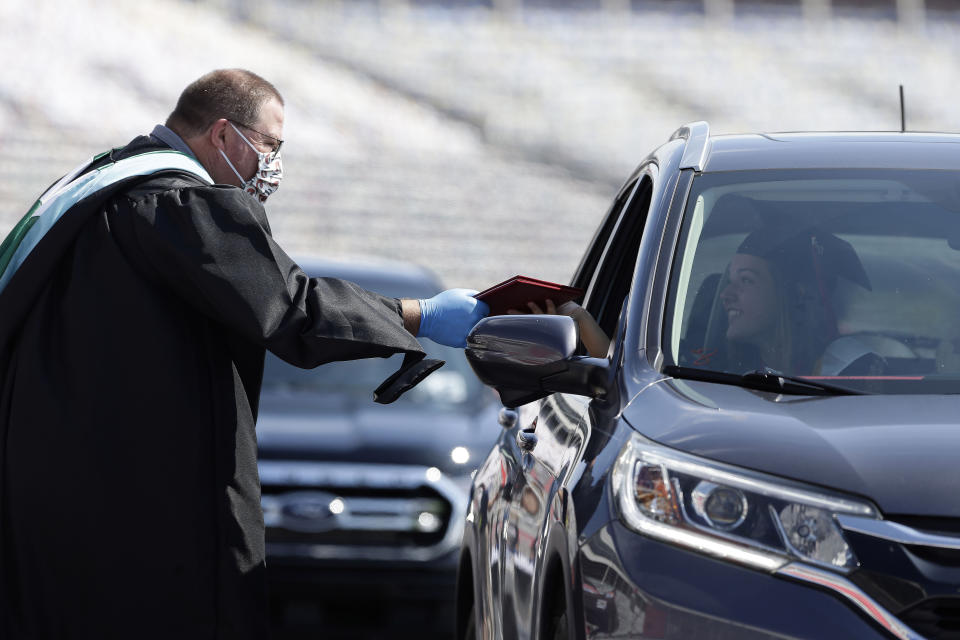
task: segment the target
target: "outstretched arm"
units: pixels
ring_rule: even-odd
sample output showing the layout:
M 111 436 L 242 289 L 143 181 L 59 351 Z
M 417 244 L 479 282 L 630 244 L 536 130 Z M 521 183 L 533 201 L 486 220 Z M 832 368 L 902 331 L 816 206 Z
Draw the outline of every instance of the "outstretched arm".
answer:
M 607 358 L 610 340 L 603 330 L 588 311 L 575 302 L 570 301 L 561 305 L 556 309 L 557 313 L 568 315 L 576 321 L 580 331 L 580 338 L 591 357 Z M 552 305 L 552 301 L 547 302 Z
M 571 301 L 556 307 L 551 299 L 545 301 L 546 310 L 542 310 L 536 303 L 532 302 L 527 303 L 530 312 L 535 314 L 566 315 L 574 319 L 577 324 L 582 343 L 591 357 L 606 358 L 608 354 L 610 340 L 589 312 L 576 303 Z M 517 314 L 524 312 L 511 309 L 508 313 Z

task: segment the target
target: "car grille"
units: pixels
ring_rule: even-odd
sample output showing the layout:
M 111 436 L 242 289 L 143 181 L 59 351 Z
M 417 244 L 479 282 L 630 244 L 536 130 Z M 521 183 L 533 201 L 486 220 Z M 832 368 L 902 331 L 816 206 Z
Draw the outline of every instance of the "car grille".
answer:
M 933 547 L 911 546 L 908 547 L 912 554 L 934 564 L 949 567 L 960 567 L 960 549 L 946 549 Z
M 926 518 L 892 515 L 890 520 L 876 521 L 866 526 L 841 518 L 861 564 L 861 569 L 851 576 L 851 580 L 899 619 L 902 623 L 927 640 L 960 640 L 960 596 L 956 595 L 956 585 L 960 580 L 960 521 L 952 518 Z
M 900 618 L 903 622 L 926 638 L 933 640 L 960 640 L 960 598 L 945 597 L 927 599 L 900 614 Z
M 267 460 L 260 463 L 262 501 L 268 555 L 307 556 L 316 558 L 423 559 L 439 555 L 460 544 L 462 511 L 467 496 L 436 468 L 391 465 L 273 461 Z

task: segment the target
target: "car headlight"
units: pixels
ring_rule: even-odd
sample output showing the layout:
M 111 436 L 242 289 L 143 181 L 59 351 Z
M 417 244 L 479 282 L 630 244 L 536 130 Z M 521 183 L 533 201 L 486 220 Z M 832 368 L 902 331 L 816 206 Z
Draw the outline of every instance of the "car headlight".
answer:
M 835 518 L 838 513 L 877 518 L 879 513 L 871 503 L 809 488 L 801 484 L 693 456 L 655 444 L 635 433 L 617 459 L 613 474 L 613 488 L 621 517 L 627 526 L 643 534 L 709 555 L 771 572 L 796 559 L 846 574 L 859 565 Z

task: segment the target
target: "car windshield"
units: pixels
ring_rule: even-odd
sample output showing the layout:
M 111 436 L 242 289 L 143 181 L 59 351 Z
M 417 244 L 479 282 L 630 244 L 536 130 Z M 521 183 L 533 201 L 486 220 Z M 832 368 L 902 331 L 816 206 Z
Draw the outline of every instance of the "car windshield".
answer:
M 667 365 L 741 374 L 764 369 L 870 393 L 960 393 L 960 173 L 928 170 L 773 170 L 704 174 L 695 179 L 687 205 L 678 252 L 675 258 L 665 323 Z

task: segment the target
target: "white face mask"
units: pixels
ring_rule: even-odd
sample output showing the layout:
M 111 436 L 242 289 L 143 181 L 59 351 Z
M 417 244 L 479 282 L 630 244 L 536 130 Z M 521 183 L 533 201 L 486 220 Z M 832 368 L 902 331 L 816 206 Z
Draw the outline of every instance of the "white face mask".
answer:
M 256 198 L 262 203 L 278 188 L 283 176 L 282 165 L 280 153 L 261 153 L 240 131 L 231 121 L 231 126 L 258 156 L 258 169 L 250 179 L 245 181 L 222 149 L 219 151 L 242 184 L 241 185 L 245 192 Z

